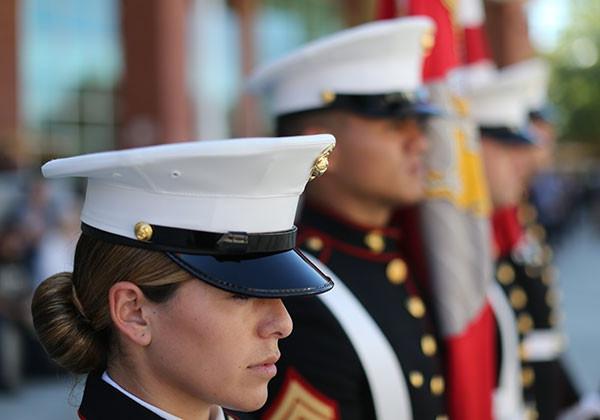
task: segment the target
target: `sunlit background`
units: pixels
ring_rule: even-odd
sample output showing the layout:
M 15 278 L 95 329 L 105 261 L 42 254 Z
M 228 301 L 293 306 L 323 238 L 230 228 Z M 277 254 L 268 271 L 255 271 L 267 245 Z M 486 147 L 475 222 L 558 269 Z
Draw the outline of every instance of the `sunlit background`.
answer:
M 26 305 L 32 287 L 48 275 L 69 267 L 71 257 L 65 250 L 73 248 L 78 228 L 79 185 L 39 182 L 39 164 L 53 157 L 169 141 L 267 134 L 270 129 L 259 102 L 242 95 L 244 77 L 252 68 L 314 38 L 372 19 L 373 1 L 343 0 L 202 0 L 168 0 L 175 10 L 167 11 L 167 1 L 103 0 L 0 0 L 0 26 L 12 20 L 17 41 L 11 43 L 0 27 L 0 67 L 15 63 L 16 74 L 0 72 L 0 178 L 0 364 L 0 419 L 73 419 L 79 392 L 71 379 L 57 374 L 53 366 L 47 365 L 30 334 Z M 552 63 L 551 100 L 559 134 L 558 160 L 547 188 L 547 205 L 540 217 L 553 244 L 563 292 L 564 326 L 571 342 L 566 358 L 581 392 L 594 391 L 600 387 L 600 335 L 598 331 L 600 286 L 596 273 L 600 272 L 600 62 L 600 3 L 596 0 L 532 0 L 528 7 L 530 31 L 536 49 Z M 150 16 L 158 17 L 152 25 L 144 22 Z M 180 40 L 184 49 L 169 48 Z M 15 112 L 1 113 L 12 103 Z M 17 347 L 23 359 L 13 358 Z M 178 104 L 175 114 L 168 104 Z M 166 45 L 155 49 L 158 39 Z M 136 46 L 138 53 L 131 53 L 130 46 Z M 8 44 L 17 48 L 12 55 Z

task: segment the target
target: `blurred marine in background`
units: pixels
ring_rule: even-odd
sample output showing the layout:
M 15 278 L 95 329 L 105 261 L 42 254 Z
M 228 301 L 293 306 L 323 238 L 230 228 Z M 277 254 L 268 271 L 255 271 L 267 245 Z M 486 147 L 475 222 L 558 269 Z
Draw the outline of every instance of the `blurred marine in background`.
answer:
M 430 273 L 430 288 L 444 346 L 444 358 L 447 380 L 449 416 L 454 419 L 477 420 L 492 418 L 492 400 L 495 372 L 494 320 L 487 292 L 492 282 L 492 263 L 489 242 L 489 222 L 490 204 L 480 154 L 479 135 L 470 116 L 469 107 L 453 78 L 458 68 L 478 62 L 483 53 L 478 43 L 478 36 L 483 30 L 484 16 L 483 3 L 479 0 L 466 0 L 458 2 L 439 0 L 407 0 L 402 1 L 381 1 L 379 16 L 385 18 L 398 14 L 427 15 L 436 21 L 435 44 L 424 65 L 424 79 L 430 92 L 432 101 L 443 110 L 443 115 L 430 119 L 427 125 L 427 135 L 431 145 L 427 158 L 427 198 L 419 210 L 420 230 Z
M 412 258 L 413 244 L 403 231 L 389 225 L 395 210 L 418 202 L 424 198 L 424 159 L 427 143 L 421 128 L 421 121 L 436 111 L 418 98 L 423 60 L 432 45 L 433 22 L 425 17 L 411 17 L 367 24 L 339 32 L 307 45 L 257 71 L 250 86 L 271 99 L 279 136 L 327 132 L 336 135 L 337 145 L 331 156 L 328 172 L 308 189 L 299 221 L 299 244 L 335 278 L 337 293 L 329 299 L 289 300 L 286 305 L 295 321 L 295 335 L 281 344 L 280 374 L 270 386 L 268 403 L 255 418 L 274 419 L 316 418 L 323 419 L 447 419 L 444 372 L 434 316 L 420 261 Z

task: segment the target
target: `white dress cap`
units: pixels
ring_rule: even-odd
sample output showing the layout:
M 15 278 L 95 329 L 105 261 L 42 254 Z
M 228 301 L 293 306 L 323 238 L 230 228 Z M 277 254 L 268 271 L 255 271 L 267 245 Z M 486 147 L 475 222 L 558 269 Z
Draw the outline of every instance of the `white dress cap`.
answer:
M 506 78 L 513 78 L 517 80 L 523 80 L 527 85 L 527 93 L 529 108 L 530 111 L 535 111 L 543 109 L 547 104 L 547 93 L 550 76 L 550 68 L 548 62 L 541 58 L 531 58 L 503 68 L 502 72 Z
M 136 240 L 135 225 L 139 222 L 168 227 L 209 232 L 240 231 L 250 233 L 284 231 L 292 228 L 298 199 L 310 177 L 316 159 L 325 151 L 333 147 L 335 140 L 330 134 L 279 138 L 260 138 L 189 142 L 91 154 L 50 161 L 41 169 L 45 177 L 88 177 L 87 191 L 81 217 L 82 222 L 97 229 Z
M 286 56 L 257 70 L 249 80 L 248 89 L 253 92 L 263 94 L 272 98 L 273 114 L 280 115 L 301 111 L 321 108 L 329 102 L 332 94 L 369 95 L 395 93 L 415 93 L 422 84 L 422 66 L 425 55 L 433 45 L 434 22 L 430 18 L 423 16 L 414 16 L 369 23 L 345 30 L 310 43 Z
M 309 180 L 322 174 L 327 168 L 327 158 L 336 143 L 333 136 L 325 134 L 309 136 L 239 139 L 182 143 L 92 154 L 51 161 L 42 167 L 45 177 L 85 177 L 89 180 L 81 217 L 83 234 L 105 242 L 162 252 L 191 275 L 216 287 L 238 294 L 259 297 L 281 297 L 322 293 L 332 288 L 332 282 L 316 268 L 295 248 L 296 230 L 293 223 L 299 197 Z
M 523 78 L 518 78 L 500 71 L 490 69 L 489 77 L 482 78 L 486 83 L 465 84 L 464 94 L 470 105 L 471 117 L 479 126 L 490 127 L 509 127 L 515 129 L 522 129 L 526 127 L 530 108 L 530 98 L 529 89 L 531 85 L 530 80 Z

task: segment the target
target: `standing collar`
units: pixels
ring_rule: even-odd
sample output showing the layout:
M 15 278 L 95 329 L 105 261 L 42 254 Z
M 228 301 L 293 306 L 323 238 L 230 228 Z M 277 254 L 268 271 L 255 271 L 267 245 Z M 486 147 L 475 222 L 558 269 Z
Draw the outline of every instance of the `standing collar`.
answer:
M 492 219 L 493 240 L 494 250 L 497 257 L 503 257 L 510 254 L 513 249 L 517 246 L 523 235 L 523 230 L 518 220 L 516 206 L 510 206 L 504 208 L 498 209 L 493 212 Z
M 78 411 L 79 418 L 83 420 L 104 419 L 124 419 L 122 418 L 157 420 L 178 420 L 179 418 L 160 409 L 144 401 L 127 391 L 119 385 L 105 372 L 102 376 L 95 374 L 89 374 L 87 378 L 83 398 Z M 225 414 L 221 408 L 215 418 L 211 417 L 211 420 L 225 420 Z
M 110 377 L 106 371 L 102 374 L 102 380 L 116 389 L 139 404 L 166 420 L 182 420 L 182 419 L 167 412 L 141 399 L 123 388 L 118 384 Z
M 377 254 L 398 253 L 398 243 L 401 237 L 401 231 L 397 228 L 388 226 L 384 227 L 369 226 L 356 223 L 349 220 L 345 217 L 332 210 L 307 202 L 302 211 L 299 223 L 302 237 L 302 229 L 319 232 L 356 249 L 369 254 Z
M 114 418 L 116 419 L 127 418 L 160 420 L 164 418 L 154 412 L 143 406 L 103 380 L 99 374 L 89 374 L 87 378 L 82 401 L 78 411 L 79 418 L 83 420 L 104 419 Z

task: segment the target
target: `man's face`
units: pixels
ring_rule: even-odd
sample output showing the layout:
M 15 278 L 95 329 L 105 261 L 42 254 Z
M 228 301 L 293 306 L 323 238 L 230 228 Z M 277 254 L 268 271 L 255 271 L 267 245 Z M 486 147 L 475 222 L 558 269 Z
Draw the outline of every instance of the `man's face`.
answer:
M 551 168 L 554 162 L 554 151 L 556 143 L 556 135 L 554 127 L 551 123 L 542 119 L 538 119 L 530 122 L 530 129 L 533 133 L 537 141 L 537 146 L 532 148 L 532 176 L 534 176 L 540 172 Z
M 491 198 L 493 204 L 495 208 L 499 208 L 517 205 L 521 200 L 526 191 L 528 178 L 530 174 L 531 164 L 531 146 L 505 144 L 490 138 L 483 137 L 481 142 L 482 146 L 482 155 Z
M 330 159 L 330 168 L 327 175 L 337 182 L 338 187 L 366 202 L 371 201 L 384 205 L 397 206 L 414 204 L 424 198 L 425 190 L 425 178 L 424 155 L 427 148 L 427 142 L 420 125 L 416 119 L 370 118 L 344 112 L 336 128 L 337 146 Z

